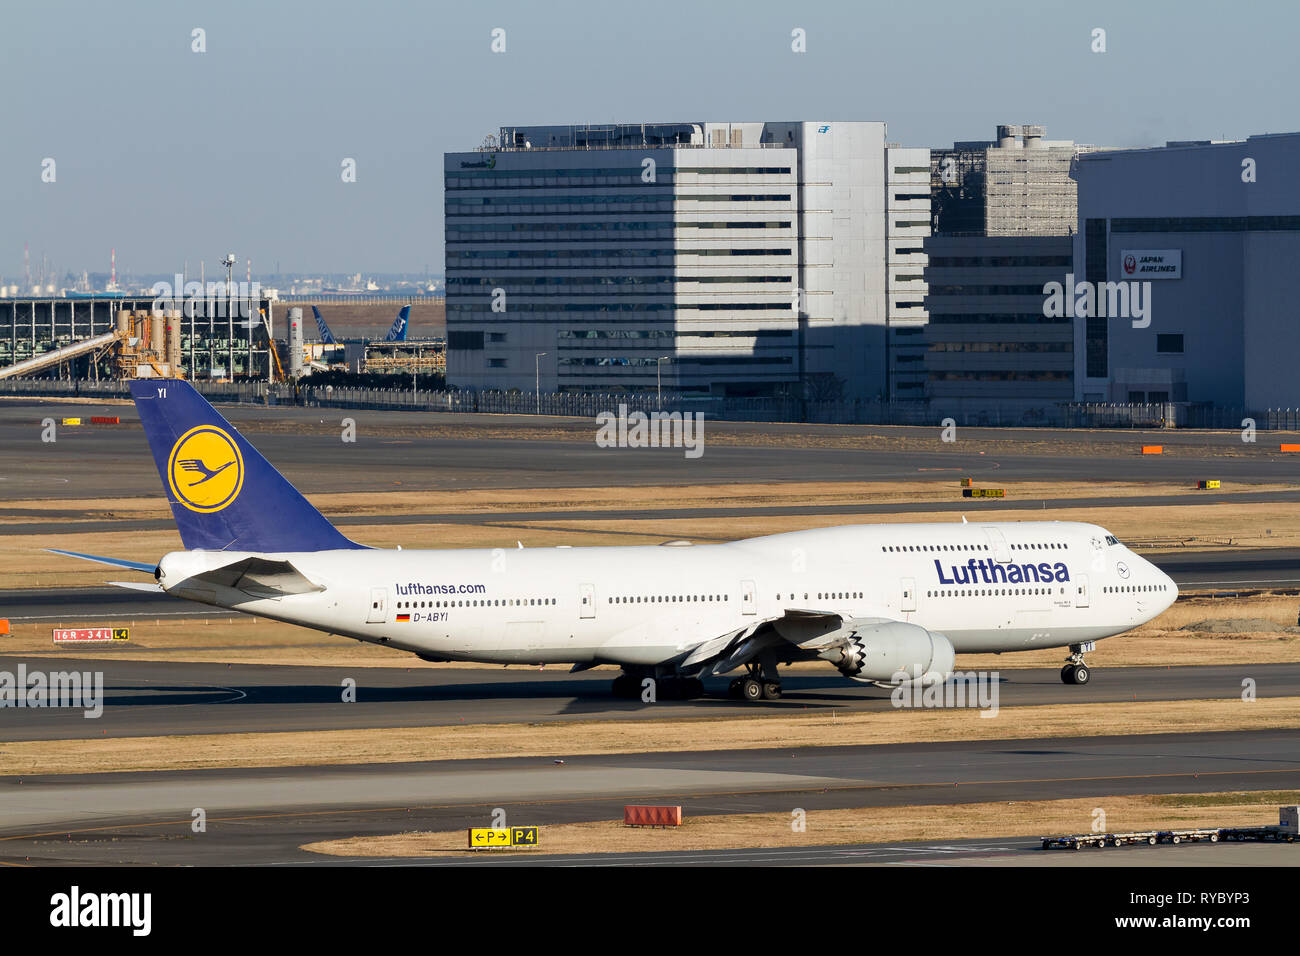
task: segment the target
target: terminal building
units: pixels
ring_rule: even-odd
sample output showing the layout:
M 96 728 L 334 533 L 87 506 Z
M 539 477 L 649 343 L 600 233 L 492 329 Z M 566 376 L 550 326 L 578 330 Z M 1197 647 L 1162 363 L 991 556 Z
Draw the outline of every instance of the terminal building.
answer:
M 1075 280 L 1091 283 L 1149 282 L 1149 326 L 1136 328 L 1131 318 L 1094 315 L 1075 319 L 1075 394 L 1085 402 L 1173 402 L 1250 412 L 1300 406 L 1300 345 L 1295 294 L 1289 285 L 1300 257 L 1300 133 L 1253 136 L 1237 142 L 1182 142 L 1149 149 L 1115 151 L 1082 156 L 1076 168 L 1079 188 L 1078 231 L 1074 241 Z
M 922 241 L 930 233 L 930 152 L 887 144 L 885 124 L 877 122 L 692 122 L 673 124 L 505 127 L 480 150 L 445 154 L 448 383 L 455 387 L 563 391 L 647 391 L 662 386 L 685 395 L 876 399 L 888 395 L 887 330 L 892 326 L 921 327 L 925 321 Z

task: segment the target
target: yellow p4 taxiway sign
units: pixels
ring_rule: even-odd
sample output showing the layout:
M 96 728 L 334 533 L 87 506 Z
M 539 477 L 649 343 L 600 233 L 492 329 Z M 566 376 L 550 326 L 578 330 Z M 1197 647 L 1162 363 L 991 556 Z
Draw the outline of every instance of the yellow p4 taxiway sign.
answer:
M 538 827 L 514 827 L 512 828 L 468 828 L 468 849 L 490 849 L 538 846 Z

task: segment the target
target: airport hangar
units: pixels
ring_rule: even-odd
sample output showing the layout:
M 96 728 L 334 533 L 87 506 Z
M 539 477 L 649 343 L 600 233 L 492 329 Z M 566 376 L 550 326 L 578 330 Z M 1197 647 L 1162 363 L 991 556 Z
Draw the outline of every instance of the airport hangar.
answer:
M 1080 156 L 1075 168 L 1079 186 L 1078 230 L 1074 242 L 1074 279 L 1087 282 L 1151 281 L 1150 327 L 1136 328 L 1127 320 L 1096 316 L 1075 320 L 1075 400 L 1094 402 L 1189 402 L 1239 409 L 1292 408 L 1300 405 L 1295 373 L 1300 364 L 1295 266 L 1300 259 L 1300 186 L 1293 172 L 1300 164 L 1300 133 L 1286 133 L 1230 142 L 1175 142 L 1160 148 L 1098 152 Z

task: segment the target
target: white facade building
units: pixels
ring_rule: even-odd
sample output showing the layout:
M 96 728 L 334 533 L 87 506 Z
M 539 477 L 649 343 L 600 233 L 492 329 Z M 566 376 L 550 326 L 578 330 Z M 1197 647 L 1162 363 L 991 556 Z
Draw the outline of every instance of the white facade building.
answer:
M 448 382 L 457 387 L 562 390 L 654 390 L 657 382 L 685 394 L 876 398 L 887 391 L 886 328 L 890 321 L 923 321 L 924 283 L 911 268 L 929 224 L 927 191 L 929 151 L 886 148 L 884 123 L 703 123 L 502 128 L 499 140 L 478 151 L 445 155 Z

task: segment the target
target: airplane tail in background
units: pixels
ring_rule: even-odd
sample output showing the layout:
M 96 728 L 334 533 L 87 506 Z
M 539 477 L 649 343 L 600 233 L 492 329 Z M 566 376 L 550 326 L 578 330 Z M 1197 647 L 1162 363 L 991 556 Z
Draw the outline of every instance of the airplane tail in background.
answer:
M 332 332 L 326 323 L 318 307 L 313 305 L 312 308 L 320 336 L 322 344 L 330 345 L 334 345 L 338 344 L 336 339 Z
M 132 380 L 131 392 L 186 549 L 225 550 L 260 552 L 300 552 L 363 548 L 336 530 L 232 425 L 185 380 Z
M 393 325 L 387 334 L 385 342 L 405 342 L 407 338 L 407 332 L 409 321 L 410 305 L 406 305 L 400 311 Z

